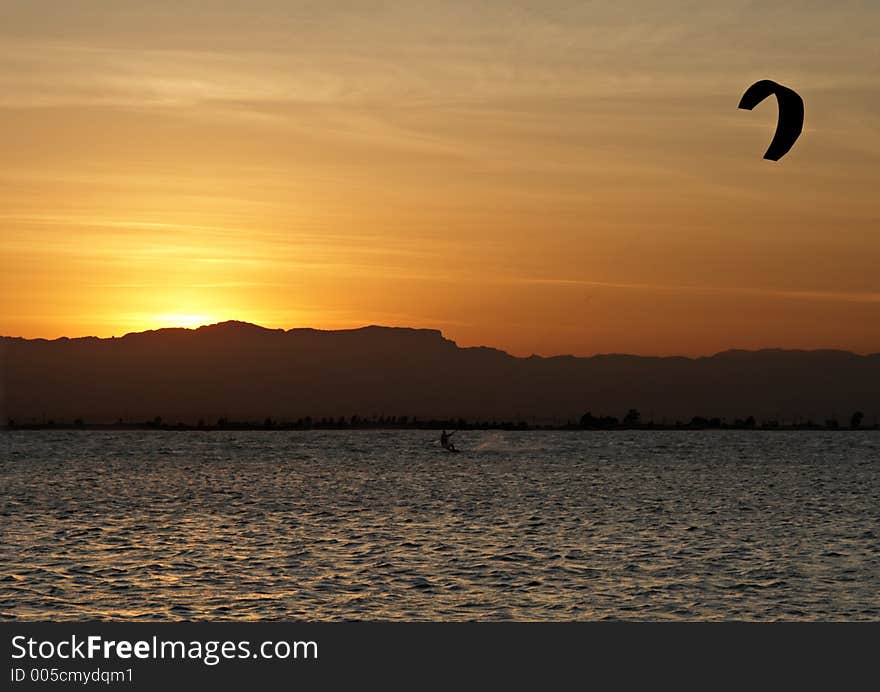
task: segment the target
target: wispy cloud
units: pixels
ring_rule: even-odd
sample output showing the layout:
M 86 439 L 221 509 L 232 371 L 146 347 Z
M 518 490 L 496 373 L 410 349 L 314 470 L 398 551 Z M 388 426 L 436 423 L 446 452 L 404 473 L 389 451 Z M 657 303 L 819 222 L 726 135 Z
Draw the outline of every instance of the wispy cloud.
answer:
M 682 294 L 692 293 L 705 294 L 726 294 L 763 297 L 771 297 L 801 300 L 834 301 L 860 303 L 880 303 L 880 292 L 841 291 L 804 289 L 789 289 L 708 285 L 665 284 L 629 282 L 613 282 L 557 278 L 511 278 L 510 282 L 537 285 L 562 286 L 634 291 L 663 292 Z

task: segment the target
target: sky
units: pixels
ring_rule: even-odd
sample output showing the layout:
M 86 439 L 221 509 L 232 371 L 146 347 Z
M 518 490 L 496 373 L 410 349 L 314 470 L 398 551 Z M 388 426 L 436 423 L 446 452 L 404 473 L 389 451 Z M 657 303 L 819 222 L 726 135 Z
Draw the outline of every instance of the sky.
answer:
M 2 0 L 0 12 L 0 334 L 31 337 L 96 336 L 238 319 L 273 327 L 349 328 L 371 324 L 438 328 L 461 345 L 492 345 L 519 355 L 625 353 L 702 355 L 732 348 L 839 348 L 880 353 L 880 4 L 875 2 L 613 1 L 477 1 L 113 0 Z M 744 89 L 765 77 L 796 89 L 807 103 L 804 135 L 778 164 L 762 160 L 778 116 L 772 99 L 750 112 L 736 109 Z

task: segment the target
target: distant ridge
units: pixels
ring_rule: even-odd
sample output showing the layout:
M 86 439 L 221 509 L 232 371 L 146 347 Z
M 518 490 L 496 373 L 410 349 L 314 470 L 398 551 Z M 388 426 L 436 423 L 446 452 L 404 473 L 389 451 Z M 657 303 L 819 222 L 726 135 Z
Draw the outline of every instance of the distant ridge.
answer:
M 854 411 L 863 411 L 866 425 L 880 414 L 880 354 L 863 356 L 839 350 L 732 350 L 705 357 L 649 357 L 614 354 L 585 357 L 564 356 L 519 358 L 489 347 L 460 348 L 438 330 L 375 326 L 333 331 L 303 328 L 269 329 L 249 323 L 232 321 L 191 329 L 173 328 L 131 333 L 115 338 L 61 338 L 52 340 L 0 337 L 0 419 L 26 422 L 83 420 L 90 422 L 142 421 L 161 416 L 166 421 L 290 419 L 303 417 L 398 416 L 484 420 L 498 419 L 561 423 L 579 420 L 583 414 L 623 416 L 630 408 L 639 409 L 643 420 L 671 421 L 703 416 L 825 422 L 831 416 L 845 422 Z

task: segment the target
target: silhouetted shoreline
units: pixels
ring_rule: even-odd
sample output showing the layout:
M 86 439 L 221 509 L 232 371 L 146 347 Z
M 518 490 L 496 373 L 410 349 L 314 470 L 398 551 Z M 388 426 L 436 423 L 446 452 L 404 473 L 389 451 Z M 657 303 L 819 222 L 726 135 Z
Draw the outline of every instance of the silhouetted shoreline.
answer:
M 320 430 L 463 430 L 486 431 L 491 430 L 514 431 L 674 431 L 736 430 L 765 431 L 861 431 L 880 430 L 880 426 L 875 422 L 869 425 L 857 424 L 852 419 L 845 425 L 836 420 L 826 421 L 821 424 L 812 421 L 782 422 L 773 420 L 757 421 L 751 417 L 730 422 L 716 418 L 695 417 L 689 421 L 659 422 L 636 422 L 607 417 L 588 419 L 588 413 L 581 420 L 555 424 L 523 421 L 470 421 L 463 419 L 423 419 L 404 417 L 298 419 L 294 421 L 279 421 L 268 419 L 261 422 L 220 420 L 213 422 L 186 423 L 182 422 L 167 422 L 158 418 L 150 421 L 121 421 L 114 423 L 90 423 L 80 420 L 72 422 L 7 422 L 0 430 L 51 430 L 134 431 L 152 430 L 161 431 L 297 431 Z

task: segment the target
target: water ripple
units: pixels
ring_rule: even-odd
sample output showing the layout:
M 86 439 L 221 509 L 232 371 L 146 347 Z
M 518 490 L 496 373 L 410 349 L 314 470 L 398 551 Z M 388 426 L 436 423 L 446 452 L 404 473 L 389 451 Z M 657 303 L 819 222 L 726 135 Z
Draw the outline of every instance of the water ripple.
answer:
M 307 620 L 556 620 L 615 619 L 876 620 L 880 615 L 880 547 L 877 540 L 880 487 L 877 433 L 775 432 L 460 433 L 456 440 L 467 452 L 455 456 L 440 453 L 427 432 L 52 432 L 3 432 L 0 444 L 0 619 Z

